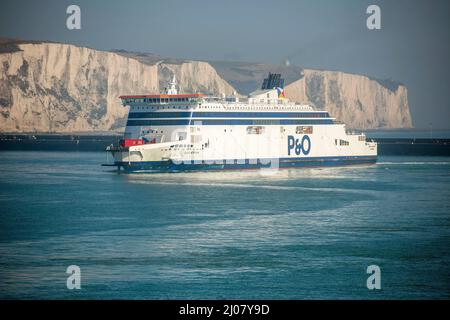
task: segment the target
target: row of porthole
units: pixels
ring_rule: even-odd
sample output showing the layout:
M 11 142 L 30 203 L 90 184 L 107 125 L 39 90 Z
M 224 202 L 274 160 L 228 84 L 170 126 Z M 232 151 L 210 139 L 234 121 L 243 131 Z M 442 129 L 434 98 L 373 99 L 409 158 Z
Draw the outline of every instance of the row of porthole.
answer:
M 252 106 L 251 108 L 247 107 L 226 107 L 226 109 L 234 110 L 239 109 L 246 109 L 244 110 L 253 109 L 259 109 L 268 110 L 272 110 L 275 108 L 263 106 Z M 285 107 L 280 108 L 276 108 L 276 109 L 285 110 L 310 110 L 310 108 L 306 107 L 301 107 L 287 106 L 284 108 Z
M 191 108 L 192 107 L 186 106 L 174 106 L 144 107 L 139 107 L 133 106 L 135 107 L 131 107 L 131 110 L 145 110 L 166 109 L 176 109 L 187 110 Z M 295 110 L 305 110 L 308 108 L 300 107 L 295 107 L 291 106 L 289 107 L 284 108 L 280 108 L 278 109 Z M 199 106 L 199 108 L 204 109 L 222 109 L 222 107 L 220 106 Z M 225 109 L 238 110 L 246 110 L 251 109 L 251 108 L 239 106 L 240 107 L 228 107 Z M 263 106 L 257 106 L 258 109 L 269 110 L 273 110 L 274 108 Z
M 181 98 L 135 98 L 133 99 L 124 99 L 125 104 L 126 103 L 159 103 L 182 102 L 197 101 L 197 99 Z
M 131 110 L 148 110 L 165 109 L 186 109 L 186 110 L 190 108 L 189 106 L 170 106 L 152 107 L 144 107 L 135 106 L 131 107 Z

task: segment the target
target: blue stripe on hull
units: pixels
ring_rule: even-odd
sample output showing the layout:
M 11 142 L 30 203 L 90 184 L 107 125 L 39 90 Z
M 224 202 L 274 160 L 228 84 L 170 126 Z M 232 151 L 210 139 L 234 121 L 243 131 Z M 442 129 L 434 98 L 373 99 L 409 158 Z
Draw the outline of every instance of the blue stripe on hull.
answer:
M 328 125 L 334 123 L 332 119 L 265 119 L 206 119 L 194 118 L 190 119 L 157 120 L 135 120 L 129 119 L 127 122 L 127 127 L 134 126 L 186 126 L 192 124 L 197 121 L 201 121 L 201 125 L 215 126 L 216 125 Z
M 192 171 L 223 170 L 261 169 L 262 168 L 287 168 L 340 166 L 362 164 L 371 164 L 376 162 L 377 156 L 350 156 L 348 157 L 319 157 L 297 158 L 264 159 L 260 160 L 242 160 L 241 163 L 211 163 L 189 163 L 176 164 L 171 161 L 130 162 L 116 162 L 115 164 L 126 172 L 136 172 L 140 171 L 155 172 L 169 172 Z M 278 166 L 271 166 L 276 161 L 280 161 Z
M 198 111 L 188 112 L 130 112 L 128 118 L 130 119 L 151 118 L 155 119 L 160 118 L 230 118 L 330 118 L 328 112 L 200 112 Z

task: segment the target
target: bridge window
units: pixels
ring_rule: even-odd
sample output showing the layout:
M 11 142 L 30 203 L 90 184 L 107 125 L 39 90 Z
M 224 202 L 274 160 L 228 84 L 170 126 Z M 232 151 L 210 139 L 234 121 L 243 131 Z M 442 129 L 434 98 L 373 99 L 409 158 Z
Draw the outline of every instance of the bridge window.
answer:
M 296 134 L 312 134 L 313 132 L 313 127 L 311 126 L 297 126 L 296 129 Z
M 340 146 L 349 146 L 349 142 L 345 140 L 340 139 Z
M 247 134 L 256 134 L 258 135 L 264 133 L 264 127 L 262 126 L 248 126 L 246 130 L 247 132 Z

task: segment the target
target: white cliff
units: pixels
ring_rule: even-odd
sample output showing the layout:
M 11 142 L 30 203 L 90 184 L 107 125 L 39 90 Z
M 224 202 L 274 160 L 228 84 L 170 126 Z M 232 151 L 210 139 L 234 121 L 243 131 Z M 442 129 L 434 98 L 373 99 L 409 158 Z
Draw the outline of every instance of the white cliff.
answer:
M 223 93 L 226 95 L 232 95 L 235 89 L 218 75 L 216 71 L 209 63 L 200 61 L 188 61 L 177 64 L 163 62 L 159 64 L 159 83 L 161 88 L 164 88 L 170 80 L 174 73 L 179 83 L 181 92 L 197 93 L 211 94 L 215 95 Z
M 123 130 L 128 109 L 120 105 L 119 95 L 160 93 L 175 73 L 182 92 L 189 93 L 199 92 L 216 95 L 224 94 L 231 95 L 235 90 L 229 83 L 233 83 L 239 91 L 252 85 L 255 89 L 261 85 L 260 80 L 274 67 L 269 65 L 241 63 L 237 65 L 227 63 L 222 68 L 208 62 L 166 59 L 155 55 L 124 52 L 108 52 L 58 43 L 35 42 L 31 43 L 16 43 L 3 46 L 0 51 L 0 132 L 66 132 Z M 317 107 L 329 110 L 331 114 L 352 128 L 374 128 L 385 127 L 394 128 L 411 127 L 412 123 L 408 105 L 406 86 L 389 83 L 384 83 L 364 76 L 339 72 L 297 69 L 284 71 L 291 83 L 286 88 L 286 97 L 298 102 L 311 102 Z
M 318 108 L 328 110 L 336 119 L 344 122 L 351 128 L 367 129 L 372 128 L 408 128 L 413 126 L 407 98 L 407 90 L 405 86 L 391 82 L 382 82 L 360 75 L 350 74 L 342 72 L 311 70 L 305 69 L 300 79 L 286 86 L 285 90 L 287 98 L 297 102 L 312 103 Z
M 0 54 L 0 127 L 2 132 L 50 132 L 108 130 L 123 126 L 127 110 L 121 106 L 118 96 L 124 93 L 135 94 L 158 91 L 157 67 L 144 65 L 133 59 L 123 57 L 116 54 L 63 44 L 43 43 L 41 44 L 19 44 L 20 51 Z
M 229 84 L 219 77 L 215 70 L 206 62 L 188 61 L 178 64 L 159 62 L 153 65 L 140 62 L 136 59 L 118 54 L 65 44 L 51 43 L 36 43 L 32 44 L 17 44 L 18 50 L 0 54 L 0 132 L 63 132 L 120 130 L 124 127 L 128 109 L 122 106 L 119 96 L 126 94 L 139 94 L 160 93 L 160 84 L 165 84 L 174 72 L 177 77 L 183 92 L 205 92 L 215 94 L 231 94 L 234 90 Z

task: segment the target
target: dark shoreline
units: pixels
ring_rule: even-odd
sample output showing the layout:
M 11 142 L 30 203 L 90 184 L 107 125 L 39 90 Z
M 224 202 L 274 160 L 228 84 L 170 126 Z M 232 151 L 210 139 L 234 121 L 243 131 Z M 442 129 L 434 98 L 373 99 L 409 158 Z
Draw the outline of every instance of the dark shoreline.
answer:
M 54 133 L 40 134 L 0 134 L 0 151 L 10 150 L 21 151 L 19 150 L 36 151 L 104 151 L 107 146 L 120 140 L 122 136 L 121 134 L 60 134 Z
M 450 156 L 450 139 L 426 138 L 371 138 L 378 143 L 378 155 L 418 156 Z
M 20 133 L 18 134 L 0 134 L 0 151 L 63 151 L 104 151 L 106 147 L 114 143 L 121 139 L 122 135 L 118 134 L 26 134 Z M 450 139 L 426 138 L 370 138 L 379 143 L 378 150 L 380 155 L 385 155 L 438 156 L 450 156 Z

